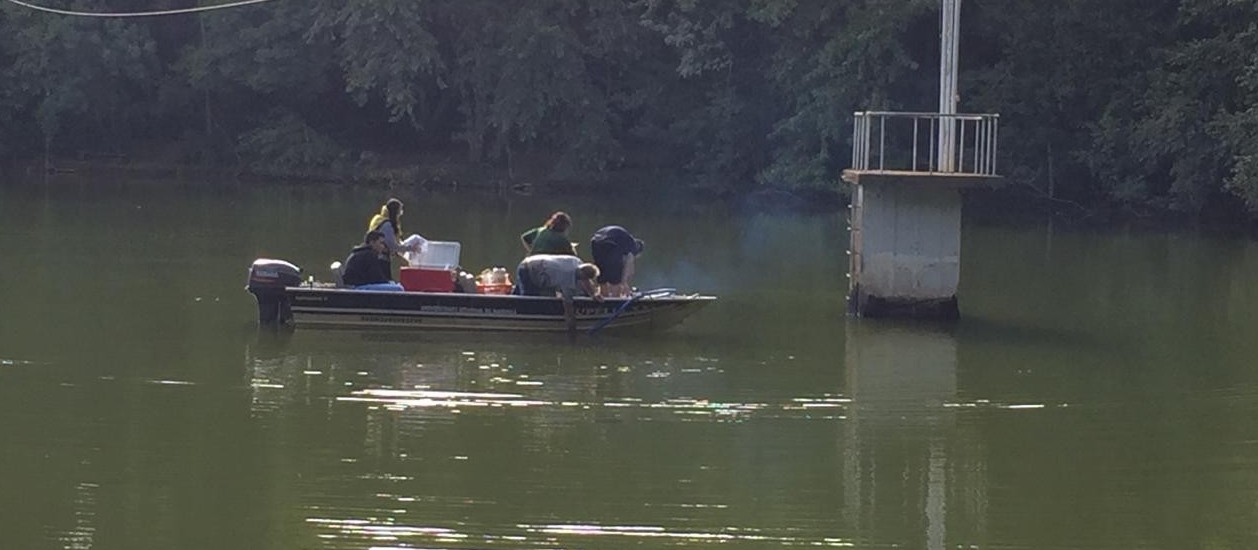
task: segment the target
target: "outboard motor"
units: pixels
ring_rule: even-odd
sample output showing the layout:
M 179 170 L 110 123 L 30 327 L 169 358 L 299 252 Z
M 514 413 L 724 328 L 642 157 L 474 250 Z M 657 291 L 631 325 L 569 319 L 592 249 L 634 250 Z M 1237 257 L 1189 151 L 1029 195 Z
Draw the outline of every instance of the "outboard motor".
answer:
M 254 261 L 250 268 L 247 286 L 247 290 L 255 296 L 258 306 L 260 325 L 286 324 L 292 320 L 291 305 L 285 293 L 285 287 L 299 285 L 301 281 L 300 268 L 293 264 L 282 260 L 259 258 Z

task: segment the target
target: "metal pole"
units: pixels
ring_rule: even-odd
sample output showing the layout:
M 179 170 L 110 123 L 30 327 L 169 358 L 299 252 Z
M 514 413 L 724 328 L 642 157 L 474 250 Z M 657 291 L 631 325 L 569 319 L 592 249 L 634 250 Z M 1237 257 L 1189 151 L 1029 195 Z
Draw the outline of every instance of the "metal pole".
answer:
M 854 143 L 854 168 L 861 170 L 865 170 L 867 166 L 866 147 L 867 149 L 865 130 L 866 119 L 864 113 L 857 113 L 855 117 L 854 133 L 853 137 Z
M 992 145 L 991 168 L 991 174 L 996 174 L 997 166 L 997 157 L 996 152 L 997 140 L 999 131 L 998 118 L 993 118 Z
M 879 162 L 879 171 L 884 170 L 885 164 L 885 127 L 886 117 L 880 117 L 880 139 Z
M 978 123 L 980 131 L 981 139 L 979 143 L 979 149 L 981 153 L 978 158 L 980 159 L 978 166 L 978 173 L 983 174 L 987 174 L 987 165 L 989 156 L 988 149 L 988 142 L 990 130 L 987 117 L 981 117 Z
M 994 119 L 988 117 L 984 117 L 985 138 L 984 157 L 984 174 L 993 174 L 992 165 L 994 154 Z
M 965 121 L 963 120 L 958 120 L 959 132 L 960 136 L 958 142 L 957 141 L 958 148 L 956 152 L 957 156 L 955 168 L 959 171 L 964 172 L 964 160 L 966 132 Z
M 939 158 L 941 163 L 940 170 L 944 172 L 954 171 L 955 121 L 950 115 L 956 114 L 957 100 L 957 77 L 959 20 L 961 0 L 941 0 L 941 46 L 939 111 L 942 116 L 940 123 Z
M 979 166 L 982 139 L 981 124 L 982 118 L 974 120 L 974 129 L 973 158 L 972 169 L 977 173 L 981 173 Z
M 919 117 L 913 117 L 913 141 L 912 164 L 912 171 L 917 172 L 918 138 L 918 127 L 920 119 Z
M 929 171 L 932 172 L 938 171 L 936 156 L 939 150 L 935 141 L 938 136 L 937 129 L 936 118 L 932 117 L 930 120 L 930 131 L 928 134 L 932 140 L 928 148 L 930 157 L 929 162 Z
M 871 138 L 872 134 L 872 119 L 867 112 L 863 127 L 864 135 L 863 139 L 864 143 L 864 152 L 863 169 L 868 170 L 872 148 Z

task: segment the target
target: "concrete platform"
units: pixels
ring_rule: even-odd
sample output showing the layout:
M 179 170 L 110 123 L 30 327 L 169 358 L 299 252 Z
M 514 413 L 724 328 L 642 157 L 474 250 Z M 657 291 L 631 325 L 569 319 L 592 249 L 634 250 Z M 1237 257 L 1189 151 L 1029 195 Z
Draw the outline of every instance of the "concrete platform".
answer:
M 847 169 L 842 172 L 842 181 L 854 185 L 871 185 L 904 184 L 961 189 L 980 187 L 993 187 L 1003 184 L 1003 177 L 996 175 L 987 175 L 963 173 L 930 172 L 910 171 L 882 170 L 861 170 Z

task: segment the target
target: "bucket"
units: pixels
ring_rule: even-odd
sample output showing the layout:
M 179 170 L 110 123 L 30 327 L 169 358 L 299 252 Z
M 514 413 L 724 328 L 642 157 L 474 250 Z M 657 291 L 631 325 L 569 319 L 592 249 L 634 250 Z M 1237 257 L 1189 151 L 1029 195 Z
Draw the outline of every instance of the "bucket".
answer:
M 500 266 L 496 266 L 482 271 L 477 278 L 477 289 L 480 294 L 509 294 L 511 291 L 512 283 L 506 269 Z

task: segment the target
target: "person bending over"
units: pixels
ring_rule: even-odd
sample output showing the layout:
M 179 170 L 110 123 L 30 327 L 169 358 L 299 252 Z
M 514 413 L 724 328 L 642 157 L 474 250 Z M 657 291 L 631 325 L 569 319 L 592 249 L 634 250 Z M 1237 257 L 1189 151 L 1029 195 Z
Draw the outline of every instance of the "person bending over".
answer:
M 598 301 L 603 300 L 594 281 L 598 277 L 599 271 L 596 265 L 582 262 L 577 256 L 550 254 L 535 254 L 522 260 L 517 269 L 517 283 L 522 294 L 528 296 L 554 296 L 558 294 L 562 297 L 566 324 L 570 332 L 575 332 L 575 315 L 572 297 L 579 292 L 589 296 Z
M 616 225 L 610 225 L 602 228 L 595 232 L 591 239 L 591 251 L 594 262 L 601 272 L 596 281 L 600 284 L 601 294 L 608 297 L 619 297 L 628 296 L 631 292 L 630 281 L 634 272 L 634 258 L 642 253 L 644 245 L 642 240 L 636 238 L 623 227 Z
M 369 290 L 381 290 L 400 291 L 404 290 L 400 284 L 391 280 L 387 260 L 382 261 L 382 257 L 387 259 L 388 249 L 385 235 L 378 231 L 368 231 L 364 239 L 364 243 L 354 248 L 346 259 L 345 266 L 342 275 L 342 280 L 345 285 L 358 289 Z

